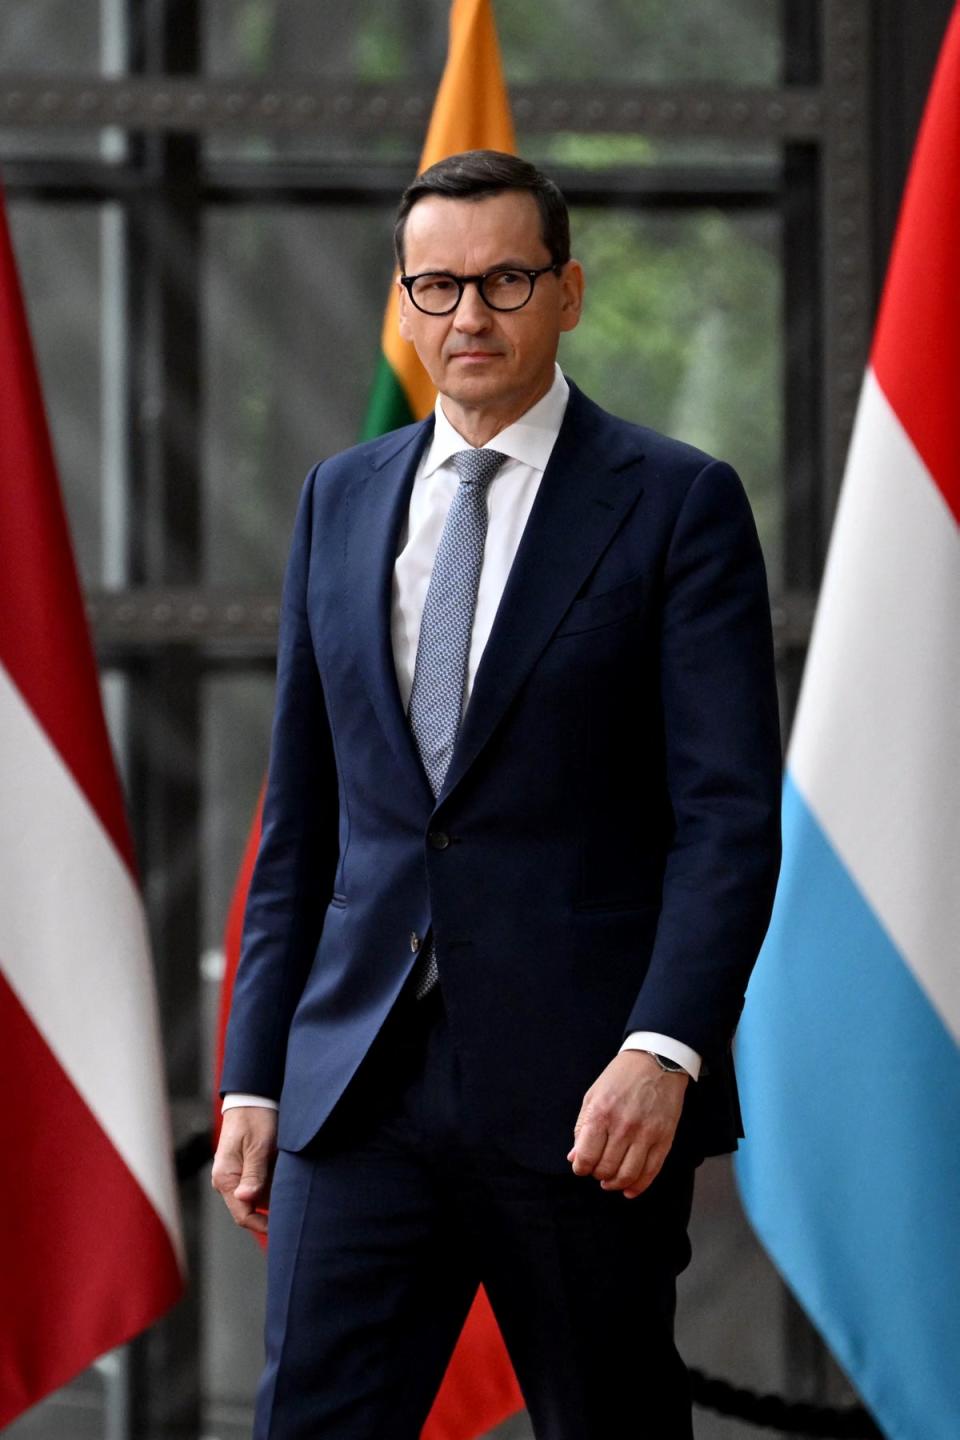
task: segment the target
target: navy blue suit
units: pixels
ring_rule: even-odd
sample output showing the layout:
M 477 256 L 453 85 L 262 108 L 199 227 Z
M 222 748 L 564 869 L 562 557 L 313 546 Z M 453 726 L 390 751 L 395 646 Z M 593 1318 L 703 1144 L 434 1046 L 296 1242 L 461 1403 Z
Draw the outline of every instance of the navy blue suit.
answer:
M 456 1056 L 461 1119 L 479 1141 L 531 1173 L 560 1175 L 584 1093 L 634 1029 L 657 1031 L 683 1041 L 704 1056 L 705 1074 L 688 1092 L 676 1148 L 693 1157 L 732 1149 L 740 1127 L 730 1050 L 748 976 L 768 922 L 779 864 L 780 748 L 767 590 L 759 543 L 743 489 L 731 468 L 692 448 L 608 415 L 574 386 L 479 669 L 443 789 L 435 802 L 419 763 L 399 696 L 389 636 L 392 571 L 416 467 L 433 430 L 431 419 L 338 455 L 313 469 L 303 490 L 283 596 L 275 722 L 261 847 L 252 883 L 222 1087 L 281 1097 L 279 1145 L 291 1153 L 310 1147 L 352 1083 L 408 980 L 424 935 L 433 927 L 451 1053 Z

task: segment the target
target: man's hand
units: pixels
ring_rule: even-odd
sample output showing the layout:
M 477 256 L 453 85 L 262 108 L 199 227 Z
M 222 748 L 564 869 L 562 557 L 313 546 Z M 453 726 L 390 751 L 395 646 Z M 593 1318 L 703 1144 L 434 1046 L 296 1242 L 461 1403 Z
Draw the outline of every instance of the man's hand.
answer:
M 567 1157 L 576 1176 L 594 1175 L 604 1189 L 622 1191 L 629 1200 L 646 1190 L 659 1173 L 673 1142 L 689 1077 L 685 1072 L 665 1072 L 649 1054 L 635 1049 L 618 1053 L 586 1094 L 574 1129 L 575 1143 Z
M 222 1196 L 236 1224 L 263 1236 L 267 1233 L 267 1217 L 256 1210 L 267 1206 L 276 1153 L 277 1112 L 261 1106 L 239 1106 L 227 1110 L 223 1115 L 220 1139 L 213 1164 L 212 1185 Z

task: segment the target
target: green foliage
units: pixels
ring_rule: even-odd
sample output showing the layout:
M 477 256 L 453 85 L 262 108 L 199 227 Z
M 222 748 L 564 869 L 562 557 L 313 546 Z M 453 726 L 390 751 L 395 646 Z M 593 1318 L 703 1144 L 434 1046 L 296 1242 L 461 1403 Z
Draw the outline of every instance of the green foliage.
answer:
M 559 165 L 571 168 L 590 169 L 648 165 L 656 159 L 657 147 L 655 140 L 645 135 L 586 134 L 577 132 L 558 131 L 546 137 L 539 137 L 543 155 L 537 157 L 537 163 Z M 526 155 L 530 148 L 521 146 Z
M 356 35 L 354 52 L 357 78 L 372 83 L 387 77 L 403 74 L 408 67 L 404 37 L 395 8 L 389 7 L 374 11 Z
M 781 262 L 776 214 L 705 207 L 643 210 L 624 205 L 579 210 L 574 218 L 574 249 L 587 266 L 588 288 L 585 322 L 564 341 L 563 362 L 582 386 L 608 408 L 694 443 L 736 464 L 750 492 L 774 582 L 778 578 L 781 522 L 782 368 Z M 581 0 L 493 0 L 508 81 L 603 86 L 725 83 L 753 85 L 776 82 L 781 69 L 781 7 L 757 0 L 602 0 L 585 7 Z M 438 78 L 446 41 L 450 0 L 352 0 L 349 6 L 318 5 L 312 0 L 218 0 L 222 37 L 237 64 L 263 72 L 328 74 L 370 82 L 412 79 L 428 90 Z M 563 173 L 590 173 L 601 187 L 603 172 L 649 174 L 663 164 L 709 166 L 729 162 L 771 164 L 777 153 L 721 138 L 555 132 L 519 136 L 523 154 Z M 243 429 L 242 462 L 262 470 L 271 442 L 270 412 L 279 401 L 264 402 L 272 362 L 250 333 L 236 395 L 235 424 Z M 386 131 L 363 138 L 363 161 L 412 160 L 409 140 Z M 237 252 L 236 260 L 251 277 L 270 272 L 270 262 Z M 266 243 L 257 225 L 251 224 L 240 249 Z M 341 136 L 316 142 L 325 153 L 339 153 Z
M 781 296 L 776 224 L 768 215 L 737 215 L 711 208 L 666 214 L 580 208 L 573 215 L 573 248 L 588 274 L 583 323 L 563 340 L 562 361 L 574 380 L 612 411 L 679 437 L 735 464 L 749 489 L 773 577 L 779 568 L 781 440 Z
M 507 81 L 528 83 L 573 82 L 665 84 L 704 81 L 753 84 L 776 83 L 781 67 L 781 7 L 764 0 L 595 0 L 587 6 L 580 0 L 493 0 Z M 330 74 L 373 82 L 403 79 L 436 83 L 446 43 L 450 0 L 353 0 L 340 6 L 315 0 L 206 0 L 217 30 L 241 67 L 263 73 L 291 68 L 296 73 Z
M 596 80 L 609 84 L 641 83 L 654 84 L 709 80 L 755 84 L 775 82 L 779 68 L 780 8 L 766 0 L 688 0 L 602 0 L 586 6 L 579 0 L 543 0 L 536 6 L 525 0 L 495 0 L 494 7 L 508 80 L 538 82 L 555 78 L 573 82 Z
M 264 6 L 260 0 L 243 0 L 236 21 L 236 41 L 238 61 L 242 68 L 257 71 L 265 70 L 269 63 L 274 42 L 275 14 L 270 6 Z

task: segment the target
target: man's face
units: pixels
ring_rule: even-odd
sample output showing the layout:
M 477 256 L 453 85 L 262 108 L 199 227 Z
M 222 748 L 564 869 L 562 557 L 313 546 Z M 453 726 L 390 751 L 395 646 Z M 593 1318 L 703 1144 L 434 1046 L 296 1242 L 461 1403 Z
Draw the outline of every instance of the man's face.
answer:
M 570 260 L 560 273 L 539 276 L 529 302 L 520 310 L 500 313 L 485 304 L 474 285 L 467 286 L 455 312 L 440 317 L 419 312 L 402 286 L 400 293 L 400 334 L 412 343 L 436 388 L 458 410 L 496 416 L 508 425 L 546 392 L 551 383 L 560 334 L 575 327 L 581 310 L 583 280 L 579 263 Z M 498 267 L 538 269 L 552 260 L 541 236 L 540 214 L 534 197 L 526 192 L 507 191 L 475 201 L 429 196 L 414 205 L 405 226 L 405 273 L 441 271 L 456 275 L 481 274 Z

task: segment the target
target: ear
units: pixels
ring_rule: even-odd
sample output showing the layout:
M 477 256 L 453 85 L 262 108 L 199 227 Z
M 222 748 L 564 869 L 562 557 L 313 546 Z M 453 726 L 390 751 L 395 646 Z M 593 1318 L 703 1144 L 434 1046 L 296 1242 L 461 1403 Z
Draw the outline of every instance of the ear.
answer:
M 409 295 L 398 277 L 395 282 L 398 290 L 398 328 L 400 337 L 404 340 L 412 343 L 413 337 L 409 321 L 410 305 Z
M 559 278 L 560 290 L 560 328 L 563 333 L 576 327 L 581 317 L 585 284 L 583 268 L 577 260 L 571 259 L 566 264 Z

